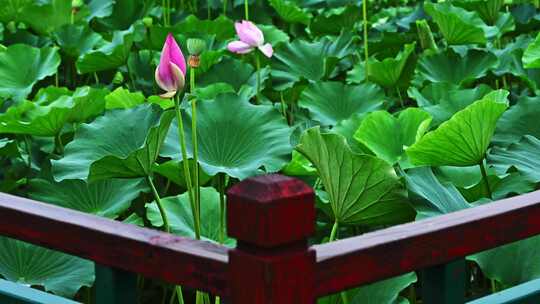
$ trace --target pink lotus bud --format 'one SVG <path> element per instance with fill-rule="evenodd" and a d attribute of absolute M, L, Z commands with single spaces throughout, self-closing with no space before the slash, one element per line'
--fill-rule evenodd
<path fill-rule="evenodd" d="M 169 33 L 166 39 L 162 52 L 159 64 L 155 72 L 155 79 L 159 87 L 166 91 L 167 93 L 160 95 L 165 98 L 170 98 L 174 96 L 176 92 L 183 89 L 185 84 L 186 62 L 181 50 L 174 38 L 172 34 Z"/>
<path fill-rule="evenodd" d="M 238 36 L 240 40 L 231 42 L 227 45 L 230 52 L 241 54 L 245 54 L 251 52 L 254 48 L 258 48 L 264 55 L 270 58 L 273 54 L 272 46 L 268 43 L 264 44 L 264 36 L 261 30 L 254 24 L 252 22 L 243 20 L 244 21 L 235 23 L 235 28 Z"/>

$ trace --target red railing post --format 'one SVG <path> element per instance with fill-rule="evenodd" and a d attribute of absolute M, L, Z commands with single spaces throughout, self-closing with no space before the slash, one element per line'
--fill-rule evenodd
<path fill-rule="evenodd" d="M 247 179 L 234 186 L 229 190 L 227 198 L 227 220 L 228 234 L 238 240 L 237 248 L 229 252 L 229 277 L 231 285 L 231 304 L 267 304 L 271 303 L 288 304 L 315 304 L 314 284 L 315 252 L 308 249 L 307 239 L 314 231 L 315 219 L 314 196 L 313 190 L 300 180 L 279 175 L 268 175 Z"/>

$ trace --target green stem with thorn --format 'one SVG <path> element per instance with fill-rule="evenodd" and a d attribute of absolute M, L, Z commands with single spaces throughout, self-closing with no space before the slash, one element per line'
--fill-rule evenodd
<path fill-rule="evenodd" d="M 184 169 L 184 176 L 192 212 L 194 222 L 196 238 L 200 240 L 200 232 L 198 228 L 200 227 L 199 221 L 199 217 L 195 203 L 192 185 L 190 169 L 188 158 L 183 122 L 180 107 L 179 97 L 178 96 L 174 98 L 175 104 L 175 109 L 177 121 L 178 129 L 178 134 L 180 145 L 181 145 L 182 161 Z"/>
<path fill-rule="evenodd" d="M 487 171 L 484 164 L 484 163 L 483 159 L 479 164 L 482 176 L 483 181 L 485 186 L 485 188 L 490 199 L 493 197 L 491 188 L 490 187 L 487 174 Z"/>
<path fill-rule="evenodd" d="M 368 30 L 367 9 L 367 4 L 368 0 L 362 0 L 362 4 L 363 24 L 363 28 L 364 48 L 364 57 L 365 63 L 364 61 L 365 69 L 365 78 L 367 82 L 368 80 L 369 69 L 368 62 L 369 55 L 368 46 Z"/>

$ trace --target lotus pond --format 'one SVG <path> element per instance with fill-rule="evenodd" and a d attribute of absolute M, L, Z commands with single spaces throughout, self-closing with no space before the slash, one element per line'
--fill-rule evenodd
<path fill-rule="evenodd" d="M 26 197 L 120 221 L 234 247 L 236 241 L 227 237 L 224 214 L 227 188 L 251 176 L 275 172 L 303 179 L 317 191 L 317 231 L 312 243 L 329 242 L 394 225 L 464 209 L 536 190 L 540 181 L 540 1 L 498 0 L 413 1 L 401 0 L 207 0 L 0 0 L 0 191 Z M 94 279 L 93 262 L 6 238 L 0 238 L 0 277 L 86 303 L 94 303 L 90 293 Z M 536 237 L 467 257 L 470 274 L 469 295 L 483 295 L 540 277 L 540 237 Z M 416 303 L 417 274 L 411 273 L 322 299 L 318 303 Z M 140 277 L 139 286 L 140 303 L 220 303 L 213 297 Z"/>

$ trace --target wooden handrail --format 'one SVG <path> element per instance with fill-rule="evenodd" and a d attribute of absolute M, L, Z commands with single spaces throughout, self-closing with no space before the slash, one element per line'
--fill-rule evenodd
<path fill-rule="evenodd" d="M 175 284 L 180 284 L 226 297 L 229 293 L 227 281 L 228 249 L 223 246 L 181 237 L 76 211 L 15 196 L 0 193 L 0 235 L 6 236 L 92 260 L 100 264 L 142 274 L 149 277 L 156 278 Z"/>
<path fill-rule="evenodd" d="M 362 235 L 312 247 L 317 253 L 316 280 L 316 295 L 321 296 L 356 286 L 366 284 L 425 267 L 446 263 L 470 254 L 482 251 L 540 234 L 540 190 L 531 193 L 444 215 L 397 226 Z"/>
<path fill-rule="evenodd" d="M 300 180 L 277 175 L 268 175 L 248 179 L 232 187 L 228 193 L 227 211 L 229 235 L 237 239 L 239 245 L 234 249 L 206 242 L 188 239 L 6 194 L 0 194 L 0 234 L 89 259 L 103 265 L 113 267 L 216 294 L 238 304 L 251 303 L 311 304 L 318 297 L 377 281 L 411 271 L 448 263 L 471 254 L 540 234 L 540 191 L 441 216 L 393 227 L 322 245 L 308 246 L 306 241 L 314 231 L 315 214 L 313 190 Z"/>

